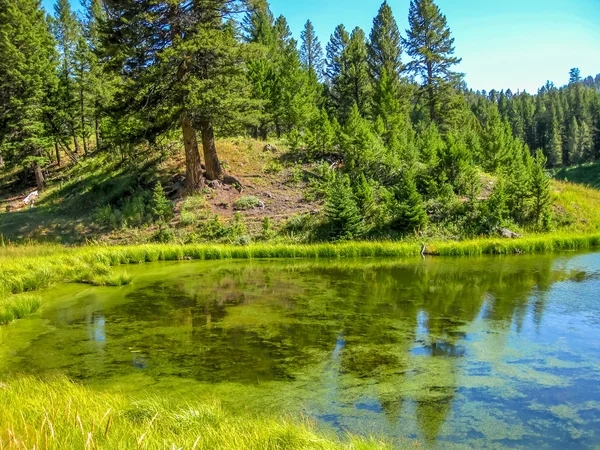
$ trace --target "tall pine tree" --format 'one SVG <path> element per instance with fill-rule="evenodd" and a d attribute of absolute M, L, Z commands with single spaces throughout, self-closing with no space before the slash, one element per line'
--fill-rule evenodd
<path fill-rule="evenodd" d="M 447 24 L 447 20 L 433 0 L 411 0 L 409 14 L 409 23 L 410 27 L 403 42 L 407 52 L 413 59 L 408 65 L 408 70 L 421 79 L 421 89 L 429 114 L 430 120 L 439 124 L 445 121 L 444 115 L 448 115 L 447 106 L 453 90 L 462 80 L 462 74 L 453 71 L 452 67 L 461 62 L 460 58 L 455 57 L 454 39 Z M 447 109 L 442 113 L 443 108 Z"/>
<path fill-rule="evenodd" d="M 45 181 L 42 167 L 46 161 L 45 151 L 52 147 L 51 133 L 46 120 L 49 107 L 48 96 L 57 87 L 54 42 L 48 21 L 38 0 L 22 0 L 16 1 L 0 0 L 0 78 L 0 153 L 11 163 L 24 165 L 32 169 L 39 190 L 43 190 Z"/>

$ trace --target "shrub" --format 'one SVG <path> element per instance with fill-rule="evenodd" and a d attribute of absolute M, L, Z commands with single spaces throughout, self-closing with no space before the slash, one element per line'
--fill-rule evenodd
<path fill-rule="evenodd" d="M 329 228 L 330 237 L 334 240 L 346 240 L 361 236 L 363 233 L 363 221 L 359 207 L 358 207 L 351 188 L 348 176 L 339 174 L 335 177 L 329 185 L 325 210 L 325 215 Z"/>
<path fill-rule="evenodd" d="M 419 229 L 427 223 L 428 218 L 426 213 L 421 195 L 418 193 L 415 180 L 413 176 L 407 175 L 402 182 L 401 186 L 396 191 L 396 197 L 398 205 L 394 215 L 395 216 L 392 225 L 393 229 L 406 233 L 411 233 Z"/>
<path fill-rule="evenodd" d="M 236 212 L 230 225 L 229 230 L 230 237 L 234 240 L 238 238 L 246 233 L 246 227 L 243 221 L 242 215 L 238 212 Z"/>
<path fill-rule="evenodd" d="M 227 228 L 222 222 L 219 215 L 215 214 L 212 218 L 202 223 L 202 224 L 199 228 L 199 235 L 206 240 L 217 240 L 222 238 L 227 235 Z"/>
<path fill-rule="evenodd" d="M 114 218 L 113 213 L 111 206 L 107 204 L 108 205 L 101 206 L 95 209 L 93 213 L 93 219 L 96 223 L 102 227 L 113 227 Z"/>
<path fill-rule="evenodd" d="M 166 197 L 163 190 L 162 185 L 158 182 L 154 188 L 152 200 L 151 205 L 152 213 L 155 219 L 161 222 L 167 222 L 171 220 L 173 216 L 173 205 Z"/>
<path fill-rule="evenodd" d="M 256 208 L 262 205 L 262 202 L 257 197 L 253 196 L 244 196 L 235 201 L 234 206 L 234 210 L 247 210 Z"/>
<path fill-rule="evenodd" d="M 275 160 L 270 160 L 262 170 L 266 173 L 273 174 L 277 174 L 283 171 L 283 166 L 279 161 Z"/>
<path fill-rule="evenodd" d="M 123 220 L 126 227 L 138 227 L 147 222 L 148 199 L 149 195 L 145 192 L 138 192 L 131 197 L 125 200 L 122 210 Z"/>
<path fill-rule="evenodd" d="M 151 240 L 154 242 L 163 243 L 169 243 L 173 241 L 174 239 L 174 235 L 172 231 L 169 229 L 161 228 L 152 236 Z"/>

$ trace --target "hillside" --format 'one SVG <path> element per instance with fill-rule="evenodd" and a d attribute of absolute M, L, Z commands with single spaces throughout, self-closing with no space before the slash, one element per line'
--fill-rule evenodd
<path fill-rule="evenodd" d="M 34 189 L 19 182 L 20 173 L 16 171 L 2 174 L 0 180 L 0 232 L 5 240 L 16 241 L 35 240 L 73 244 L 91 240 L 114 243 L 147 242 L 159 228 L 147 217 L 142 203 L 148 203 L 148 195 L 158 180 L 164 186 L 167 195 L 174 205 L 175 215 L 168 227 L 174 231 L 174 239 L 185 241 L 216 216 L 224 227 L 232 221 L 236 211 L 242 218 L 248 234 L 256 235 L 261 232 L 263 219 L 268 216 L 275 227 L 282 228 L 292 217 L 313 214 L 321 208 L 322 201 L 318 200 L 312 180 L 318 177 L 313 171 L 315 165 L 304 165 L 295 162 L 292 155 L 281 150 L 279 146 L 248 139 L 229 139 L 218 142 L 222 158 L 222 163 L 244 185 L 241 193 L 234 187 L 219 183 L 213 186 L 206 185 L 203 192 L 186 200 L 182 200 L 182 183 L 185 173 L 182 150 L 162 156 L 153 151 L 142 152 L 127 160 L 104 153 L 59 168 L 55 163 L 48 169 L 48 187 L 35 201 L 33 207 L 22 202 Z M 113 224 L 110 217 L 102 217 L 102 212 L 108 205 L 112 208 Z"/>
<path fill-rule="evenodd" d="M 5 241 L 22 242 L 29 240 L 73 244 L 95 241 L 112 244 L 155 242 L 160 227 L 148 217 L 148 205 L 153 187 L 159 180 L 174 206 L 174 215 L 167 228 L 171 230 L 167 240 L 182 243 L 213 241 L 236 243 L 255 241 L 305 242 L 315 239 L 312 232 L 322 223 L 326 185 L 321 175 L 329 169 L 326 163 L 302 164 L 283 143 L 266 144 L 260 141 L 240 138 L 222 140 L 218 142 L 224 165 L 244 186 L 240 193 L 235 187 L 218 183 L 191 197 L 183 198 L 182 182 L 185 174 L 183 152 L 174 144 L 169 152 L 143 151 L 128 159 L 101 153 L 75 163 L 51 165 L 48 170 L 48 188 L 30 205 L 25 205 L 22 200 L 35 189 L 19 181 L 21 175 L 17 170 L 0 174 L 0 233 Z M 572 232 L 600 232 L 600 190 L 567 181 L 554 180 L 552 184 L 553 207 L 553 229 Z M 597 166 L 586 166 L 567 171 L 570 180 L 589 180 Z M 495 178 L 481 173 L 483 187 L 478 196 L 482 201 L 488 197 Z M 445 230 L 436 229 L 427 231 L 435 237 L 458 239 L 462 237 Z M 267 230 L 264 224 L 267 217 L 270 224 Z"/>

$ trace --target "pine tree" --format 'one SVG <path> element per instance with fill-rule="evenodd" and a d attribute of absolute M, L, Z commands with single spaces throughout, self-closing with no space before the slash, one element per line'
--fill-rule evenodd
<path fill-rule="evenodd" d="M 417 144 L 419 151 L 419 158 L 422 168 L 417 174 L 417 184 L 420 192 L 423 192 L 426 198 L 433 198 L 437 196 L 439 192 L 439 183 L 440 173 L 439 175 L 440 156 L 444 150 L 445 144 L 435 124 L 432 124 L 420 134 Z"/>
<path fill-rule="evenodd" d="M 374 119 L 381 118 L 384 128 L 382 135 L 387 145 L 392 149 L 406 147 L 410 138 L 408 113 L 409 107 L 410 90 L 401 76 L 404 67 L 401 60 L 402 51 L 400 34 L 389 4 L 385 0 L 373 22 L 373 26 L 367 46 L 369 67 L 373 89 L 373 100 L 372 115 Z"/>
<path fill-rule="evenodd" d="M 23 0 L 16 2 L 1 0 L 0 5 L 0 80 L 0 153 L 10 163 L 28 166 L 32 169 L 39 191 L 44 188 L 45 180 L 42 167 L 48 160 L 44 155 L 45 151 L 52 148 L 51 131 L 46 119 L 50 108 L 48 95 L 57 87 L 54 42 L 48 21 L 37 0 Z"/>
<path fill-rule="evenodd" d="M 494 186 L 490 195 L 485 204 L 485 213 L 487 225 L 487 232 L 489 233 L 505 225 L 506 220 L 509 216 L 508 201 L 506 189 L 506 184 L 504 178 L 504 174 L 501 174 Z"/>
<path fill-rule="evenodd" d="M 547 229 L 549 225 L 550 207 L 551 203 L 550 180 L 545 168 L 547 162 L 543 152 L 539 151 L 536 154 L 535 160 L 531 168 L 530 183 L 530 192 L 532 200 L 532 222 L 537 229 Z"/>
<path fill-rule="evenodd" d="M 241 4 L 236 0 L 212 0 L 201 2 L 140 2 L 136 0 L 104 0 L 107 17 L 102 45 L 113 59 L 117 70 L 128 81 L 128 88 L 122 97 L 128 109 L 141 117 L 146 125 L 140 134 L 145 136 L 169 129 L 177 123 L 181 126 L 186 154 L 186 188 L 193 191 L 202 185 L 202 170 L 195 128 L 201 131 L 207 178 L 213 180 L 227 180 L 218 158 L 214 134 L 214 124 L 228 125 L 243 121 L 250 93 L 244 66 L 244 49 L 237 37 L 235 28 L 229 20 Z"/>
<path fill-rule="evenodd" d="M 555 108 L 550 108 L 550 117 L 548 125 L 546 127 L 546 136 L 544 150 L 545 156 L 550 167 L 555 167 L 561 164 L 561 162 L 566 165 L 569 163 L 563 150 L 563 142 L 560 127 Z"/>
<path fill-rule="evenodd" d="M 451 70 L 453 66 L 461 62 L 461 59 L 454 56 L 454 42 L 445 17 L 433 0 L 410 0 L 409 22 L 410 28 L 407 32 L 407 38 L 402 40 L 408 54 L 414 59 L 408 64 L 408 70 L 421 79 L 421 88 L 429 113 L 430 120 L 439 124 L 443 119 L 441 109 L 447 104 L 451 90 L 462 81 L 462 75 Z"/>
<path fill-rule="evenodd" d="M 322 109 L 316 121 L 314 128 L 315 146 L 314 150 L 323 155 L 331 152 L 336 138 L 334 127 L 330 121 L 327 113 L 325 109 Z"/>
<path fill-rule="evenodd" d="M 162 224 L 171 220 L 173 216 L 173 206 L 171 202 L 167 199 L 164 193 L 161 183 L 157 182 L 153 191 L 153 194 L 151 202 L 151 208 L 153 216 L 157 220 Z"/>
<path fill-rule="evenodd" d="M 337 174 L 331 182 L 327 192 L 327 199 L 325 207 L 325 215 L 330 231 L 330 235 L 333 240 L 348 240 L 353 238 L 360 237 L 363 233 L 363 223 L 360 211 L 358 207 L 351 188 L 349 177 L 343 174 Z"/>
<path fill-rule="evenodd" d="M 577 122 L 577 119 L 573 116 L 567 130 L 567 133 L 564 146 L 564 153 L 563 160 L 565 165 L 578 164 L 581 160 L 582 153 L 580 146 L 580 137 L 579 126 Z"/>
<path fill-rule="evenodd" d="M 400 186 L 396 188 L 396 199 L 398 204 L 391 227 L 395 230 L 404 233 L 412 233 L 419 230 L 427 224 L 428 218 L 424 207 L 423 200 L 417 189 L 415 179 L 413 173 L 407 172 L 404 175 Z"/>
<path fill-rule="evenodd" d="M 301 39 L 302 43 L 300 53 L 301 60 L 303 64 L 307 69 L 313 78 L 320 81 L 322 79 L 324 71 L 324 65 L 323 50 L 310 20 L 308 20 L 305 25 L 304 29 L 301 34 Z"/>
<path fill-rule="evenodd" d="M 580 154 L 581 162 L 586 161 L 594 161 L 594 145 L 593 140 L 592 133 L 589 127 L 585 121 L 583 121 L 579 129 L 578 142 L 578 146 L 580 150 Z"/>
<path fill-rule="evenodd" d="M 382 77 L 382 73 L 385 71 L 389 79 L 394 83 L 400 83 L 400 75 L 404 68 L 401 59 L 401 38 L 399 30 L 391 9 L 386 0 L 380 7 L 378 14 L 373 21 L 373 26 L 368 45 L 368 59 L 371 76 L 375 83 Z"/>
<path fill-rule="evenodd" d="M 84 81 L 76 77 L 78 50 L 78 45 L 81 45 L 81 28 L 76 16 L 71 8 L 69 0 L 57 0 L 55 7 L 54 31 L 59 55 L 59 72 L 61 100 L 59 110 L 62 114 L 61 121 L 64 135 L 70 135 L 73 140 L 76 154 L 80 151 L 78 136 L 80 131 L 80 124 L 77 119 L 80 115 L 80 102 L 78 98 L 78 91 L 84 87 L 77 84 Z"/>
<path fill-rule="evenodd" d="M 573 68 L 570 70 L 569 77 L 569 84 L 576 84 L 581 82 L 581 73 L 579 68 Z"/>
<path fill-rule="evenodd" d="M 342 56 L 342 69 L 339 80 L 338 86 L 340 97 L 339 101 L 340 105 L 339 116 L 341 122 L 345 123 L 354 105 L 356 105 L 362 117 L 369 118 L 371 114 L 372 98 L 372 86 L 369 74 L 367 58 L 367 51 L 364 32 L 360 28 L 356 27 L 351 34 L 349 42 Z"/>
<path fill-rule="evenodd" d="M 343 108 L 342 103 L 343 99 L 342 94 L 341 75 L 344 68 L 343 56 L 350 39 L 349 35 L 343 25 L 338 25 L 331 36 L 329 42 L 326 47 L 326 72 L 325 72 L 327 92 L 327 106 L 329 111 L 339 119 Z"/>
<path fill-rule="evenodd" d="M 85 39 L 86 39 L 89 51 L 85 54 L 88 59 L 89 68 L 87 88 L 89 99 L 89 103 L 88 107 L 93 123 L 93 130 L 95 137 L 96 149 L 102 148 L 102 136 L 103 120 L 106 115 L 106 112 L 112 104 L 114 95 L 118 84 L 118 78 L 113 75 L 110 71 L 105 70 L 106 62 L 101 59 L 102 50 L 100 36 L 100 27 L 102 22 L 106 21 L 106 16 L 102 6 L 102 0 L 84 0 L 83 3 L 85 9 L 85 13 L 83 22 Z"/>

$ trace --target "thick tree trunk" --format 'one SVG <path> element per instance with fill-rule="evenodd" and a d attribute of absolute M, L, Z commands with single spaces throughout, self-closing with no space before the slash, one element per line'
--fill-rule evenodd
<path fill-rule="evenodd" d="M 44 175 L 42 170 L 41 167 L 37 161 L 33 163 L 33 168 L 32 166 L 35 175 L 37 188 L 40 193 L 44 188 L 45 182 L 45 180 Z"/>
<path fill-rule="evenodd" d="M 202 168 L 197 139 L 195 131 L 188 113 L 184 111 L 181 114 L 181 125 L 183 134 L 186 160 L 186 170 L 185 187 L 187 191 L 193 191 L 201 189 L 203 185 Z"/>
<path fill-rule="evenodd" d="M 55 141 L 55 151 L 57 163 L 60 168 L 61 165 L 61 157 L 59 148 L 58 143 L 59 142 Z"/>
<path fill-rule="evenodd" d="M 224 173 L 218 158 L 214 135 L 214 131 L 212 123 L 209 119 L 201 119 L 200 124 L 204 157 L 206 169 L 206 177 L 210 180 L 223 180 L 224 176 Z"/>
<path fill-rule="evenodd" d="M 263 141 L 265 141 L 268 139 L 268 135 L 267 128 L 266 126 L 261 126 L 258 131 L 260 139 Z"/>
<path fill-rule="evenodd" d="M 0 168 L 3 168 L 5 164 L 4 165 L 4 161 L 2 156 L 0 153 Z"/>

